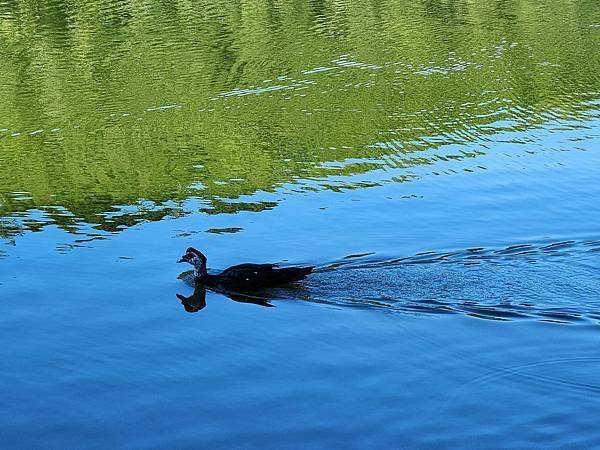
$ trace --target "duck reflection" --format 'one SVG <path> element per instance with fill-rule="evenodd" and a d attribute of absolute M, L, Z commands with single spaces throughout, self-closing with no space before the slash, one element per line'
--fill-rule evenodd
<path fill-rule="evenodd" d="M 193 295 L 187 297 L 181 294 L 175 294 L 180 301 L 186 311 L 190 313 L 198 312 L 206 307 L 206 290 L 203 286 L 199 286 L 195 288 Z"/>
<path fill-rule="evenodd" d="M 206 289 L 204 285 L 198 283 L 195 287 L 193 294 L 187 297 L 181 294 L 175 294 L 187 312 L 192 313 L 198 312 L 206 307 Z M 247 294 L 243 294 L 224 291 L 218 291 L 213 291 L 225 296 L 234 301 L 241 303 L 247 303 L 254 304 L 265 307 L 275 307 L 268 302 L 268 298 Z"/>

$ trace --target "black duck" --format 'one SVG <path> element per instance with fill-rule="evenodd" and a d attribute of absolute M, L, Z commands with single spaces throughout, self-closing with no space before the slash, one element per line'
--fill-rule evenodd
<path fill-rule="evenodd" d="M 250 292 L 264 288 L 280 286 L 304 279 L 313 270 L 315 266 L 297 267 L 279 267 L 275 264 L 253 264 L 249 263 L 237 265 L 228 268 L 219 274 L 208 274 L 206 265 L 207 257 L 199 251 L 190 247 L 178 262 L 186 262 L 194 266 L 195 281 L 207 287 L 222 291 L 235 292 Z"/>

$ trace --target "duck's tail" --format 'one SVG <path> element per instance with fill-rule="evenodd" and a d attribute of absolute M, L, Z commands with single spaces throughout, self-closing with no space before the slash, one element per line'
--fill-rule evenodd
<path fill-rule="evenodd" d="M 280 268 L 276 270 L 280 278 L 282 283 L 288 283 L 301 280 L 303 279 L 313 271 L 315 267 L 313 266 L 309 266 L 305 267 L 296 267 Z"/>

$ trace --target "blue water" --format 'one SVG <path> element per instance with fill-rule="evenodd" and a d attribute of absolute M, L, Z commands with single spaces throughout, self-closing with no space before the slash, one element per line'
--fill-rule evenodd
<path fill-rule="evenodd" d="M 594 412 L 599 408 L 600 245 L 596 225 L 600 218 L 598 176 L 600 135 L 596 117 L 586 122 L 585 138 L 572 145 L 573 130 L 552 130 L 551 124 L 529 132 L 538 150 L 530 152 L 511 142 L 511 133 L 496 134 L 488 152 L 472 163 L 445 161 L 432 167 L 440 176 L 419 175 L 409 184 L 383 183 L 379 186 L 345 192 L 298 192 L 292 183 L 273 193 L 257 193 L 252 201 L 280 200 L 279 207 L 259 213 L 243 212 L 233 215 L 196 214 L 137 225 L 105 240 L 87 241 L 50 226 L 42 233 L 27 233 L 2 249 L 1 385 L 3 404 L 1 434 L 4 447 L 136 447 L 287 448 L 378 447 L 454 448 L 469 445 L 481 448 L 592 448 L 600 443 Z M 214 269 L 245 260 L 318 264 L 319 270 L 299 287 L 275 291 L 272 308 L 238 303 L 214 293 L 207 293 L 206 307 L 196 314 L 186 313 L 174 293 L 190 295 L 193 289 L 176 277 L 183 269 L 174 262 L 190 243 L 205 250 Z M 394 176 L 392 168 L 367 174 L 374 179 Z M 205 229 L 242 228 L 236 233 L 202 233 Z"/>
<path fill-rule="evenodd" d="M 600 147 L 599 8 L 592 2 L 423 2 L 227 4 L 214 0 L 199 5 L 93 0 L 84 8 L 59 0 L 41 6 L 18 1 L 0 4 L 0 161 L 0 448 L 202 448 L 221 449 L 376 448 L 600 449 L 600 228 Z M 259 293 L 261 305 L 197 288 L 176 262 L 189 245 L 203 250 L 213 271 L 248 261 L 317 266 L 302 283 Z"/>

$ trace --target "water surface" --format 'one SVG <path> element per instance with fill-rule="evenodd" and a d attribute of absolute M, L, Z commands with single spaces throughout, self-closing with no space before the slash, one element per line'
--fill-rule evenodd
<path fill-rule="evenodd" d="M 93 1 L 80 5 L 55 0 L 41 5 L 18 1 L 0 3 L 0 338 L 1 437 L 5 447 L 295 448 L 370 447 L 454 448 L 469 445 L 485 448 L 590 448 L 600 444 L 593 412 L 599 410 L 600 232 L 600 185 L 600 7 L 593 1 L 491 2 L 171 2 Z M 174 263 L 189 244 L 204 250 L 214 270 L 245 261 L 317 265 L 317 271 L 304 284 L 268 293 L 270 308 L 207 292 L 201 303 L 183 306 L 175 294 L 191 296 L 194 289 L 177 277 L 185 269 Z"/>

